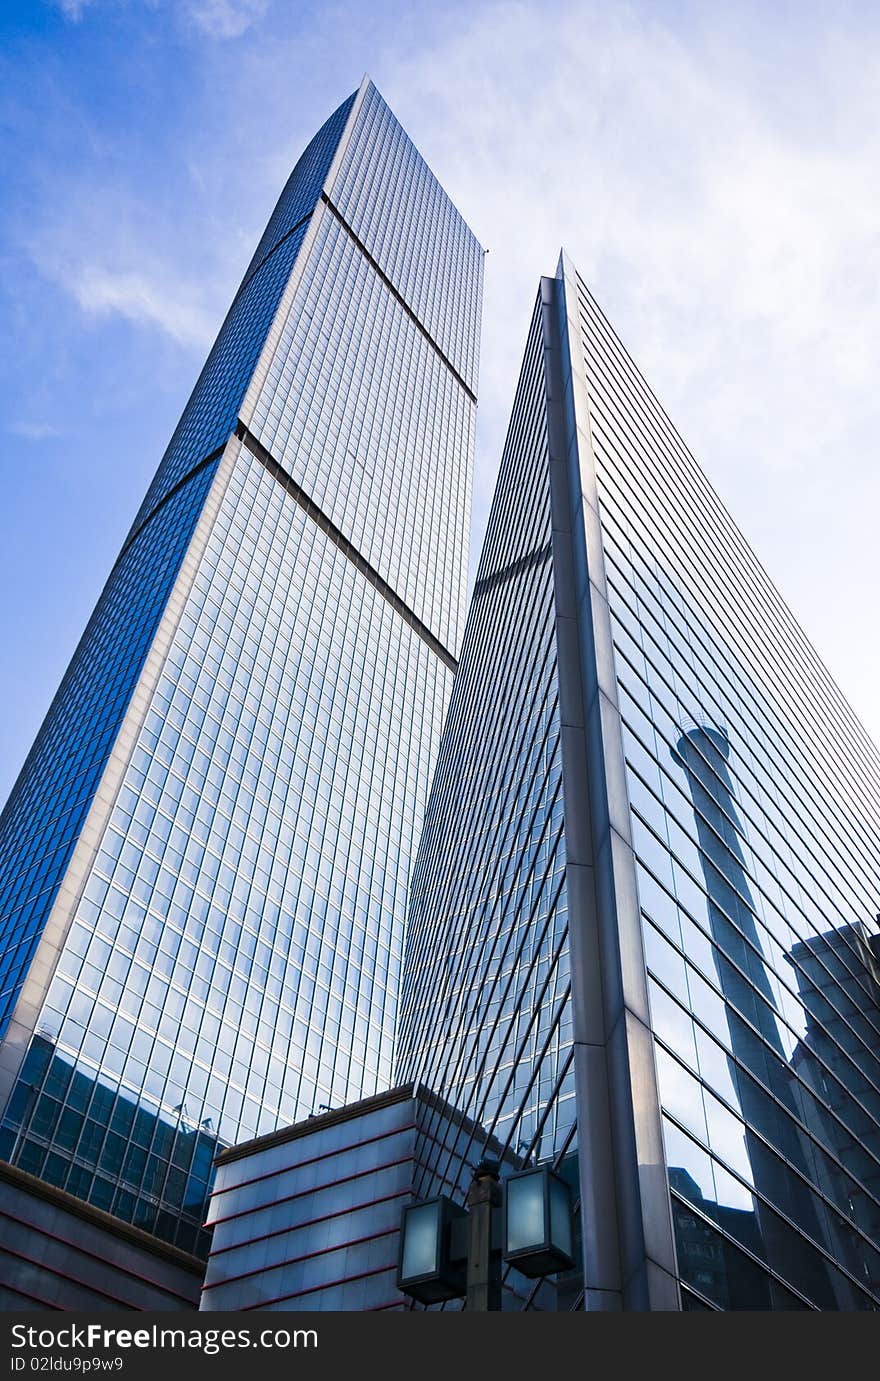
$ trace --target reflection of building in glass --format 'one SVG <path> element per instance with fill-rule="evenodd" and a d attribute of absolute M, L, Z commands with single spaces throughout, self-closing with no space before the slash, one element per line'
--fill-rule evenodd
<path fill-rule="evenodd" d="M 541 282 L 413 880 L 399 1035 L 399 1077 L 418 1078 L 522 1157 L 550 1161 L 577 1155 L 583 1239 L 583 1288 L 577 1299 L 587 1308 L 870 1309 L 880 1308 L 880 1019 L 873 957 L 880 872 L 880 758 L 565 256 L 555 279 Z M 461 1172 L 440 1135 L 416 1187 L 425 1196 L 462 1184 Z M 560 1307 L 547 1293 L 526 1305 Z"/>
<path fill-rule="evenodd" d="M 192 1309 L 198 1305 L 205 1268 L 202 1260 L 38 1178 L 4 1161 L 0 1161 L 0 1310 L 68 1309 L 89 1311 L 113 1309 L 169 1310 Z"/>
<path fill-rule="evenodd" d="M 562 404 L 572 371 L 559 346 L 566 329 L 564 282 L 544 279 L 534 313 L 413 880 L 401 1012 L 399 1074 L 422 1081 L 522 1161 L 549 1161 L 576 1179 L 583 1209 L 585 1271 L 550 1288 L 536 1281 L 523 1290 L 509 1271 L 506 1307 L 554 1308 L 676 1305 L 670 1211 L 662 1169 L 640 1181 L 638 1153 L 653 1144 L 655 1161 L 661 1154 L 656 1091 L 634 1088 L 626 1062 L 630 1057 L 651 1060 L 650 1032 L 634 1030 L 629 1051 L 620 1043 L 630 994 L 609 967 L 617 920 L 596 886 L 597 859 L 607 885 L 609 810 L 591 751 L 595 723 L 585 721 L 589 655 L 575 617 L 587 557 L 572 501 L 568 419 Z M 463 1192 L 482 1147 L 476 1139 L 464 1161 L 438 1130 L 422 1158 L 416 1193 Z M 657 1192 L 667 1216 L 646 1210 L 645 1194 Z M 632 1144 L 635 1117 L 642 1118 L 642 1146 Z"/>
<path fill-rule="evenodd" d="M 730 750 L 727 733 L 701 725 L 687 731 L 676 744 L 675 757 L 686 772 L 692 798 L 707 898 L 706 906 L 720 991 L 725 1001 L 731 1053 L 728 1059 L 734 1108 L 743 1118 L 751 1183 L 759 1193 L 754 1214 L 751 1249 L 779 1264 L 786 1279 L 802 1275 L 809 1297 L 825 1307 L 833 1307 L 833 1298 L 822 1258 L 811 1253 L 801 1262 L 802 1246 L 770 1205 L 794 1204 L 797 1221 L 819 1242 L 827 1225 L 824 1216 L 821 1224 L 805 1182 L 812 1158 L 792 1115 L 798 1112 L 779 1028 L 776 1007 L 759 937 L 742 844 L 744 833 L 735 807 L 732 781 L 727 766 Z M 779 1128 L 776 1149 L 757 1131 L 773 1116 Z M 805 1177 L 789 1173 L 792 1165 Z M 779 1105 L 768 1112 L 771 1098 Z"/>
<path fill-rule="evenodd" d="M 733 1241 L 745 1244 L 753 1256 L 762 1250 L 756 1212 L 724 1205 L 707 1199 L 688 1172 L 669 1165 L 669 1184 L 677 1196 L 673 1203 L 678 1263 L 681 1278 L 722 1307 L 765 1311 L 774 1307 L 774 1297 L 767 1273 L 754 1265 L 753 1259 L 733 1245 Z M 776 1296 L 778 1307 L 790 1308 L 794 1299 Z M 711 1222 L 725 1229 L 725 1235 L 715 1232 Z"/>
<path fill-rule="evenodd" d="M 368 79 L 317 133 L 290 176 L 0 823 L 0 1157 L 191 1251 L 200 1249 L 211 1152 L 389 1083 L 407 882 L 454 670 L 464 598 L 483 255 L 480 246 Z"/>
<path fill-rule="evenodd" d="M 191 1120 L 185 1103 L 160 1115 L 119 1088 L 91 1078 L 38 1034 L 31 1043 L 28 1070 L 32 1079 L 18 1083 L 10 1114 L 29 1126 L 33 1141 L 47 1150 L 43 1172 L 48 1184 L 64 1176 L 67 1191 L 107 1211 L 114 1206 L 119 1216 L 166 1239 L 173 1238 L 174 1216 L 161 1206 L 172 1201 L 186 1219 L 204 1221 L 215 1157 L 224 1147 L 212 1130 L 210 1117 L 198 1123 Z M 138 1185 L 138 1193 L 114 1191 L 114 1181 Z"/>
<path fill-rule="evenodd" d="M 795 945 L 791 957 L 798 970 L 799 991 L 806 1013 L 806 1030 L 790 1061 L 799 1081 L 793 1087 L 811 1091 L 801 1094 L 800 1118 L 807 1124 L 820 1113 L 826 1139 L 835 1155 L 820 1167 L 828 1182 L 819 1181 L 831 1203 L 847 1201 L 851 1206 L 850 1216 L 867 1225 L 872 1240 L 880 1240 L 880 1093 L 877 1084 L 875 1052 L 877 1048 L 876 1021 L 880 1005 L 880 987 L 874 949 L 860 925 L 835 930 Z M 853 1271 L 880 1292 L 880 1261 L 843 1217 L 835 1218 L 839 1250 L 845 1253 Z M 851 954 L 861 955 L 865 968 L 856 978 L 851 967 Z"/>

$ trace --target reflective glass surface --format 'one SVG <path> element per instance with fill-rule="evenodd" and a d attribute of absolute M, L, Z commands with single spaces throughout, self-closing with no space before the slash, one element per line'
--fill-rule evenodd
<path fill-rule="evenodd" d="M 256 436 L 447 648 L 456 653 L 463 625 L 472 474 L 460 457 L 472 454 L 483 257 L 482 249 L 378 93 L 370 86 L 328 192 L 333 207 L 320 210 L 308 270 L 299 281 L 279 330 L 262 389 L 246 422 Z"/>
<path fill-rule="evenodd" d="M 355 99 L 353 94 L 339 107 L 312 140 L 292 172 L 253 257 L 135 521 L 134 529 L 201 458 L 224 444 L 232 429 L 307 229 L 307 221 L 315 207 Z"/>
<path fill-rule="evenodd" d="M 679 1275 L 685 1309 L 875 1309 L 880 1303 L 880 1008 L 877 882 L 880 875 L 880 759 L 872 745 L 581 282 L 569 341 L 585 355 L 591 450 L 597 476 L 602 542 Z M 414 877 L 405 968 L 399 1073 L 420 1078 L 475 1121 L 472 1161 L 487 1130 L 509 1151 L 557 1160 L 576 1144 L 567 971 L 567 929 L 543 374 L 537 318 L 530 336 Z M 440 1139 L 428 1146 L 418 1192 L 462 1191 L 469 1171 Z"/>
<path fill-rule="evenodd" d="M 245 391 L 305 233 L 305 225 L 290 233 L 314 208 L 353 103 L 354 94 L 325 123 L 296 165 L 233 303 L 97 607 L 0 820 L 0 1037 L 4 1030 L 101 774 L 216 468 L 205 459 L 224 444 L 233 427 Z"/>
<path fill-rule="evenodd" d="M 449 650 L 456 651 L 465 596 L 462 572 L 466 568 L 472 471 L 460 458 L 473 452 L 474 408 L 471 398 L 378 275 L 342 225 L 325 209 L 318 225 L 308 273 L 300 279 L 249 426 L 274 457 Z M 439 231 L 429 225 L 429 238 Z"/>
<path fill-rule="evenodd" d="M 95 1079 L 95 1099 L 129 1100 L 148 1110 L 164 1140 L 166 1123 L 206 1128 L 224 1143 L 246 1139 L 388 1084 L 403 913 L 413 832 L 422 814 L 450 673 L 254 458 L 243 448 L 154 696 L 41 1017 L 40 1031 L 62 1057 Z M 39 1174 L 66 1109 L 46 1093 L 22 1109 L 17 1155 Z M 158 1194 L 146 1179 L 138 1221 L 176 1204 L 162 1166 Z M 130 1136 L 107 1169 L 121 1202 L 132 1188 Z M 94 1145 L 77 1141 L 70 1149 L 68 1183 L 94 1167 Z"/>
<path fill-rule="evenodd" d="M 389 278 L 472 393 L 477 391 L 483 252 L 440 184 L 417 154 L 406 134 L 374 87 L 366 95 L 357 127 L 345 151 L 330 194 L 334 204 L 382 270 Z"/>
<path fill-rule="evenodd" d="M 408 282 L 391 283 L 341 221 L 320 201 L 306 242 L 290 199 L 299 196 L 296 174 L 279 205 L 268 256 L 258 251 L 236 304 L 278 272 L 280 301 L 296 245 L 303 245 L 284 311 L 259 363 L 251 448 L 235 440 L 212 475 L 217 511 L 80 900 L 0 1135 L 0 1151 L 38 1175 L 190 1249 L 205 1250 L 200 1230 L 215 1150 L 388 1086 L 396 1015 L 407 883 L 451 684 L 450 658 L 435 636 L 455 636 L 466 568 L 474 400 L 400 297 Z M 420 190 L 437 186 L 389 112 L 358 155 L 387 214 L 407 226 L 410 183 L 395 176 L 401 158 Z M 165 513 L 193 480 L 180 484 L 196 451 L 185 416 L 143 512 Z M 419 234 L 408 231 L 411 253 L 433 262 L 446 224 L 464 225 L 445 198 L 434 192 L 413 204 Z M 347 111 L 341 107 L 304 158 L 312 202 L 326 175 Z M 202 387 L 212 361 L 196 390 L 211 426 L 228 433 L 241 402 L 224 384 L 214 402 Z M 457 279 L 463 319 L 478 316 L 482 254 L 468 231 L 474 276 Z M 231 331 L 229 359 L 251 360 L 250 325 Z M 347 139 L 381 100 L 369 84 Z"/>
<path fill-rule="evenodd" d="M 540 310 L 535 311 L 464 638 L 463 648 L 413 877 L 400 1022 L 398 1077 L 419 1079 L 474 1123 L 468 1147 L 453 1143 L 438 1112 L 420 1153 L 424 1165 L 414 1189 L 421 1197 L 454 1190 L 460 1201 L 488 1134 L 497 1137 L 507 1166 L 533 1159 L 560 1160 L 576 1145 L 560 757 L 545 389 Z M 535 1287 L 508 1272 L 508 1283 L 521 1308 Z"/>
<path fill-rule="evenodd" d="M 6 1027 L 108 757 L 154 633 L 216 469 L 216 461 L 202 467 L 182 485 L 127 544 L 121 553 L 0 819 L 0 1037 Z"/>
<path fill-rule="evenodd" d="M 880 1034 L 877 925 L 880 837 L 879 756 L 582 283 L 579 302 L 632 819 L 679 1265 L 687 1307 L 870 1309 L 880 1306 Z"/>

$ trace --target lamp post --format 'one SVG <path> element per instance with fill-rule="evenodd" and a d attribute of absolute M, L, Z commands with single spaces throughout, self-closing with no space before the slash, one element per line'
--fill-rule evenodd
<path fill-rule="evenodd" d="M 468 1311 L 500 1311 L 502 1260 L 530 1278 L 539 1278 L 574 1266 L 571 1198 L 567 1183 L 547 1165 L 519 1172 L 501 1182 L 499 1162 L 484 1157 L 474 1169 L 465 1209 L 444 1196 L 407 1207 L 402 1218 L 397 1284 L 402 1292 L 426 1305 L 464 1296 Z"/>
<path fill-rule="evenodd" d="M 485 1158 L 476 1166 L 467 1198 L 468 1219 L 468 1253 L 466 1275 L 466 1309 L 482 1311 L 501 1309 L 501 1257 L 498 1236 L 498 1213 L 502 1200 L 499 1182 L 499 1166 L 497 1161 Z"/>

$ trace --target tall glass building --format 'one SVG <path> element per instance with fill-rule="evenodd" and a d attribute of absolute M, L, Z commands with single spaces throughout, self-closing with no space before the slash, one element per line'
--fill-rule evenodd
<path fill-rule="evenodd" d="M 188 1250 L 199 1249 L 212 1161 L 217 1149 L 375 1090 L 389 1082 L 407 885 L 452 680 L 464 609 L 483 256 L 478 242 L 368 78 L 311 140 L 284 189 L 0 821 L 0 1158 Z"/>
<path fill-rule="evenodd" d="M 566 256 L 553 279 L 541 280 L 413 881 L 400 1022 L 399 1077 L 420 1079 L 481 1127 L 464 1162 L 478 1159 L 481 1135 L 498 1137 L 512 1163 L 554 1162 L 572 1184 L 582 1238 L 580 1273 L 537 1285 L 508 1271 L 506 1308 L 878 1309 L 880 1295 L 880 757 Z M 426 1130 L 417 1194 L 461 1193 L 470 1173 L 438 1125 Z"/>

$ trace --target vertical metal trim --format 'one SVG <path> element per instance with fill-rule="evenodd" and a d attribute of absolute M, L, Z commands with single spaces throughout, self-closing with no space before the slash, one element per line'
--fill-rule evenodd
<path fill-rule="evenodd" d="M 563 401 L 563 379 L 558 306 L 559 287 L 553 279 L 541 278 L 541 301 L 547 417 L 557 664 L 572 993 L 572 1006 L 586 1309 L 620 1310 L 624 1305 L 607 1066 L 597 896 L 593 844 L 594 830 L 587 774 L 588 755 L 582 658 L 573 573 L 574 563 L 568 468 L 569 449 Z"/>
<path fill-rule="evenodd" d="M 572 988 L 587 1308 L 674 1310 L 681 1308 L 660 1113 L 619 711 L 581 333 L 574 270 L 562 255 L 555 279 L 542 279 L 546 360 L 564 804 L 571 945 Z"/>

